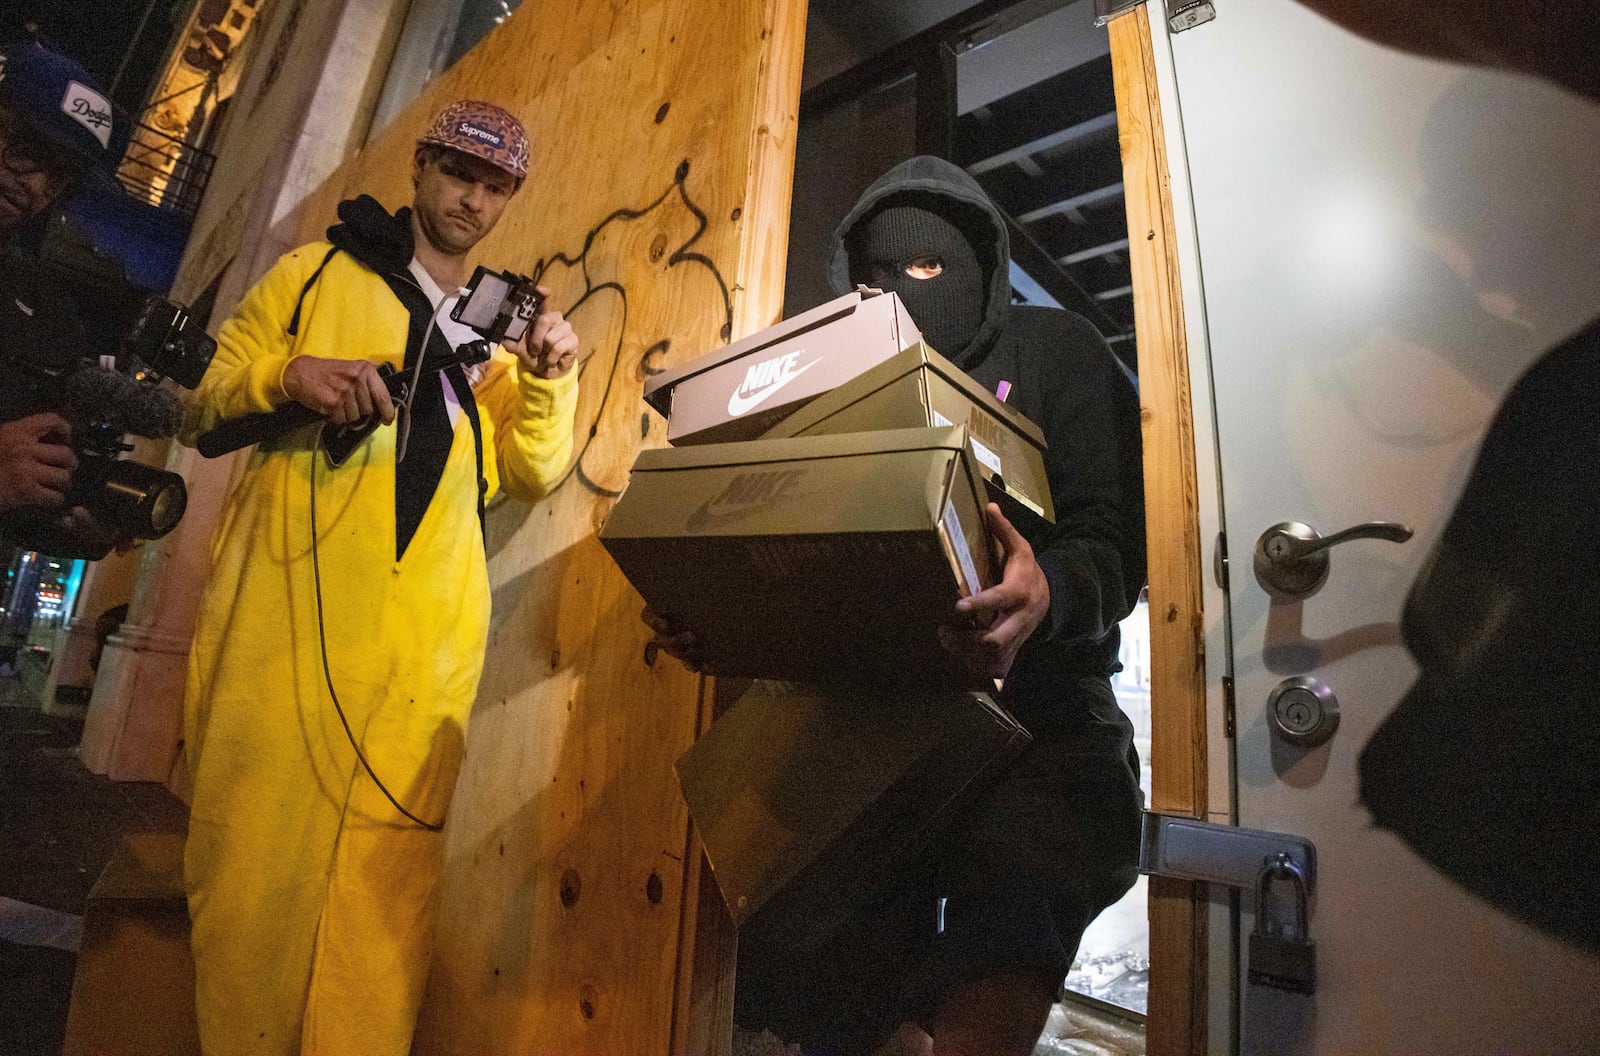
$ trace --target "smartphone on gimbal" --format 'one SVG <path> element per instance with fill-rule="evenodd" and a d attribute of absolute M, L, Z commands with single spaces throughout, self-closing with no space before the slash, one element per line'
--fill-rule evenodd
<path fill-rule="evenodd" d="M 479 265 L 467 285 L 466 290 L 450 313 L 452 320 L 472 328 L 492 343 L 520 339 L 543 308 L 543 297 L 538 292 L 532 279 L 508 272 L 494 271 Z"/>

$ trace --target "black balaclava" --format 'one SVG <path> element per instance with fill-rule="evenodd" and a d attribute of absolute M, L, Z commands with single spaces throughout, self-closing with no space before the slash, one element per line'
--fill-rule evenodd
<path fill-rule="evenodd" d="M 848 242 L 851 281 L 880 287 L 899 296 L 929 346 L 946 357 L 957 361 L 980 330 L 984 318 L 986 277 L 973 246 L 955 222 L 905 196 L 895 196 L 852 227 Z M 943 271 L 933 278 L 919 279 L 906 274 L 905 267 L 913 261 L 924 256 L 937 256 L 943 263 Z"/>

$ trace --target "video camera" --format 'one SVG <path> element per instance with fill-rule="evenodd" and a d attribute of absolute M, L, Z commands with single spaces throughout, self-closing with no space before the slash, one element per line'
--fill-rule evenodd
<path fill-rule="evenodd" d="M 69 444 L 78 461 L 61 507 L 15 510 L 0 521 L 0 534 L 19 546 L 60 557 L 96 560 L 130 539 L 158 539 L 172 530 L 184 514 L 188 494 L 181 476 L 120 457 L 133 448 L 124 439 L 130 434 L 159 440 L 176 435 L 183 417 L 179 397 L 158 385 L 164 376 L 189 389 L 199 385 L 217 346 L 182 306 L 155 296 L 138 303 L 110 348 L 103 355 L 87 351 L 96 343 L 85 336 L 75 317 L 0 290 L 0 418 L 7 421 L 50 411 L 66 419 L 72 429 Z M 66 515 L 78 506 L 87 510 L 94 524 L 83 527 Z"/>

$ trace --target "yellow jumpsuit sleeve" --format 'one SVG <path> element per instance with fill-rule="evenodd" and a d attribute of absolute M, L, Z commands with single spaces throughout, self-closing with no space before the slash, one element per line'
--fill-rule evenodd
<path fill-rule="evenodd" d="M 304 285 L 326 254 L 326 246 L 312 244 L 285 255 L 253 286 L 218 332 L 216 353 L 200 384 L 189 399 L 180 440 L 189 445 L 223 419 L 270 411 L 289 400 L 282 386 L 283 373 L 290 359 L 293 339 L 285 332 Z M 315 288 L 308 294 L 303 316 L 308 313 Z"/>
<path fill-rule="evenodd" d="M 521 368 L 517 358 L 500 349 L 474 393 L 477 401 L 493 420 L 494 453 L 500 486 L 511 496 L 530 503 L 542 499 L 562 475 L 572 455 L 574 422 L 578 393 L 577 369 L 555 380 L 547 380 Z"/>

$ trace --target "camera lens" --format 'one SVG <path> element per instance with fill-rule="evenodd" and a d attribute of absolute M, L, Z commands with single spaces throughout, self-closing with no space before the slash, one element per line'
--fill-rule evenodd
<path fill-rule="evenodd" d="M 148 522 L 152 533 L 146 538 L 160 538 L 176 527 L 185 512 L 187 498 L 186 489 L 181 479 L 174 477 L 170 480 L 163 481 L 150 493 Z"/>
<path fill-rule="evenodd" d="M 178 525 L 186 507 L 187 494 L 182 478 L 172 473 L 131 461 L 117 460 L 105 464 L 105 473 L 99 487 L 86 504 L 96 519 L 118 530 L 119 534 L 145 539 L 161 538 Z"/>

